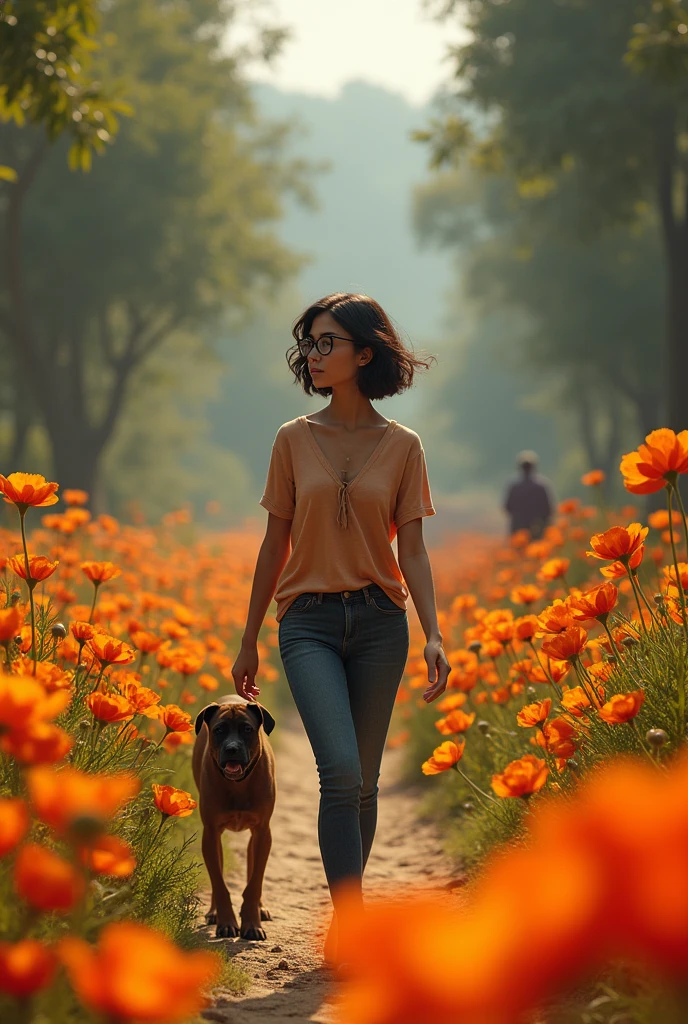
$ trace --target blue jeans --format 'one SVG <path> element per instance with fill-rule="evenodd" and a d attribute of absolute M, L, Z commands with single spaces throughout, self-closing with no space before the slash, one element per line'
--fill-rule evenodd
<path fill-rule="evenodd" d="M 330 891 L 339 881 L 361 880 L 376 830 L 379 769 L 394 704 L 407 660 L 409 644 L 408 612 L 394 603 L 376 583 L 355 591 L 304 593 L 296 598 L 279 622 L 279 648 L 287 680 L 315 756 L 320 782 L 318 837 L 323 864 Z"/>

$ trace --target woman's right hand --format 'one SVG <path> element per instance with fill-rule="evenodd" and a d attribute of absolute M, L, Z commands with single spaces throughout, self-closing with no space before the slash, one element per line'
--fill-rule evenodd
<path fill-rule="evenodd" d="M 259 658 L 256 644 L 242 644 L 239 654 L 231 670 L 237 694 L 249 701 L 257 700 L 260 690 L 255 681 L 258 672 Z"/>

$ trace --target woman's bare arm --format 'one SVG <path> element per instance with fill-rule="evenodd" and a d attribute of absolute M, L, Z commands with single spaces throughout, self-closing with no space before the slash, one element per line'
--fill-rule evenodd
<path fill-rule="evenodd" d="M 254 700 L 260 692 L 255 683 L 258 666 L 257 639 L 267 611 L 274 595 L 279 577 L 289 556 L 290 546 L 291 521 L 268 512 L 268 522 L 265 535 L 257 558 L 250 598 L 246 624 L 239 654 L 232 668 L 236 691 L 245 699 Z"/>

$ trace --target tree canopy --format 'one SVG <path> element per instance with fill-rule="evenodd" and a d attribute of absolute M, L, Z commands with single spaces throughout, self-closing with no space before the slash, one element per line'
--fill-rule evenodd
<path fill-rule="evenodd" d="M 271 226 L 281 213 L 281 197 L 288 188 L 305 195 L 304 165 L 282 158 L 283 127 L 259 124 L 248 95 L 242 54 L 223 51 L 221 44 L 232 21 L 233 9 L 215 0 L 115 0 L 103 10 L 92 67 L 104 89 L 123 92 L 134 113 L 123 121 L 116 144 L 83 176 L 71 172 L 65 156 L 71 142 L 63 137 L 46 149 L 45 129 L 5 128 L 4 143 L 19 169 L 19 182 L 5 184 L 3 245 L 7 284 L 0 293 L 0 320 L 5 344 L 32 405 L 45 424 L 52 446 L 53 470 L 64 485 L 93 489 L 102 453 L 114 435 L 134 373 L 175 333 L 185 338 L 184 351 L 200 346 L 223 317 L 237 320 L 292 272 L 299 261 L 277 241 Z M 22 189 L 27 153 L 41 151 L 30 188 Z M 20 244 L 12 246 L 12 223 L 21 222 Z M 261 45 L 273 45 L 275 37 L 268 32 Z"/>

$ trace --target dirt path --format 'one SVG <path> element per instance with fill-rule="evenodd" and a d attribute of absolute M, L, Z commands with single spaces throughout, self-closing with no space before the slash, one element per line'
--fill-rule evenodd
<path fill-rule="evenodd" d="M 203 1015 L 204 1019 L 235 1024 L 319 1022 L 326 1024 L 334 1019 L 327 999 L 331 991 L 330 974 L 322 965 L 323 929 L 330 920 L 325 911 L 331 905 L 317 842 L 318 778 L 313 756 L 299 719 L 281 725 L 281 743 L 276 752 L 278 793 L 272 824 L 273 844 L 264 885 L 264 902 L 274 920 L 266 922 L 267 942 L 226 940 L 236 963 L 255 980 L 246 994 L 240 997 L 222 996 Z M 364 878 L 364 888 L 381 893 L 405 881 L 446 891 L 452 884 L 451 865 L 441 851 L 437 832 L 431 822 L 419 821 L 417 814 L 418 795 L 400 786 L 397 780 L 401 752 L 389 748 L 384 755 L 381 772 L 377 833 Z M 244 879 L 247 832 L 225 838 L 237 855 L 238 871 L 226 875 L 234 905 L 238 909 Z"/>

